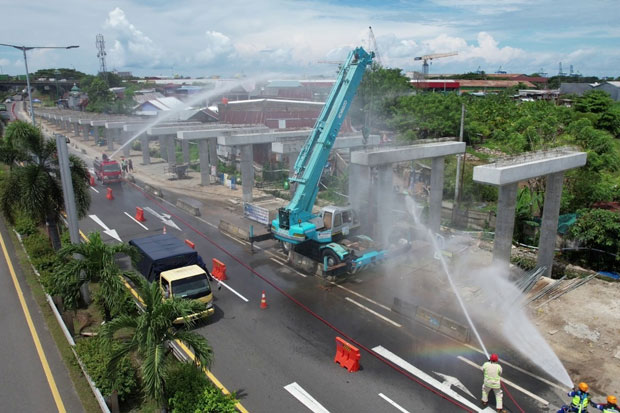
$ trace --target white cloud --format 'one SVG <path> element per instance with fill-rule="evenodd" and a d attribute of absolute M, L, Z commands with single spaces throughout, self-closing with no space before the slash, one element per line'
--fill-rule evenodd
<path fill-rule="evenodd" d="M 525 57 L 526 53 L 524 50 L 508 46 L 498 47 L 498 42 L 488 33 L 484 32 L 480 32 L 477 37 L 478 46 L 469 46 L 462 52 L 461 56 L 465 59 L 481 59 L 488 63 L 507 63 L 511 61 L 520 59 Z"/>
<path fill-rule="evenodd" d="M 196 61 L 203 63 L 213 63 L 219 60 L 224 60 L 233 57 L 237 53 L 231 39 L 222 33 L 215 31 L 206 31 L 205 35 L 204 48 L 200 51 L 196 53 Z"/>
<path fill-rule="evenodd" d="M 4 58 L 0 58 L 0 66 L 7 66 L 12 62 L 8 59 Z"/>
<path fill-rule="evenodd" d="M 112 66 L 127 67 L 158 67 L 164 53 L 150 38 L 128 21 L 124 11 L 118 7 L 109 12 L 107 20 L 105 21 L 104 28 L 108 29 L 114 42 L 112 47 L 108 53 L 110 60 L 109 64 Z"/>

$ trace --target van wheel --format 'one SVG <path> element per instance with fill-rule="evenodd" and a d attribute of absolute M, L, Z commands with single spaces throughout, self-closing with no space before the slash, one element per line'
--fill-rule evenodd
<path fill-rule="evenodd" d="M 327 258 L 327 263 L 328 267 L 332 267 L 340 263 L 341 261 L 337 254 L 332 250 L 328 248 L 325 248 L 321 253 L 321 262 L 323 263 L 325 262 L 325 258 Z"/>

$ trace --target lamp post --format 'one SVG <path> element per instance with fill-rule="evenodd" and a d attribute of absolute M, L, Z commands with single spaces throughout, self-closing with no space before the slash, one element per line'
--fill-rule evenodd
<path fill-rule="evenodd" d="M 56 93 L 56 106 L 58 103 L 58 77 L 59 77 L 61 73 L 57 68 L 54 72 L 55 77 Z"/>
<path fill-rule="evenodd" d="M 26 51 L 37 49 L 69 49 L 76 48 L 80 47 L 76 45 L 60 47 L 49 47 L 27 46 L 21 46 L 17 45 L 7 44 L 0 43 L 0 46 L 5 46 L 14 48 L 22 51 L 23 53 L 26 71 L 26 75 L 28 94 L 31 114 L 32 122 L 33 126 L 35 126 L 35 117 L 33 104 L 32 99 L 29 79 L 29 75 L 27 63 L 27 56 Z"/>

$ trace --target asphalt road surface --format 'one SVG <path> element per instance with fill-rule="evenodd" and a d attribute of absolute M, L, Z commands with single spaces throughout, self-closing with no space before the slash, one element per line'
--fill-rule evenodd
<path fill-rule="evenodd" d="M 2 248 L 0 263 L 0 334 L 0 405 L 1 412 L 25 412 L 40 413 L 56 411 L 63 412 L 84 412 L 55 343 L 46 327 L 43 317 L 36 302 L 32 296 L 21 270 L 14 251 L 22 246 L 13 244 L 3 221 L 0 221 L 0 233 Z"/>
<path fill-rule="evenodd" d="M 166 225 L 167 232 L 181 239 L 190 239 L 207 263 L 214 257 L 226 263 L 228 278 L 225 288 L 215 291 L 216 314 L 198 330 L 213 346 L 215 357 L 211 372 L 231 391 L 236 392 L 243 406 L 250 412 L 298 411 L 331 412 L 398 412 L 481 411 L 479 401 L 482 375 L 478 367 L 485 361 L 480 351 L 418 325 L 390 310 L 390 305 L 402 287 L 388 271 L 368 271 L 337 285 L 317 277 L 304 275 L 287 266 L 278 248 L 265 246 L 252 255 L 247 245 L 220 233 L 217 229 L 219 218 L 225 211 L 215 206 L 203 209 L 201 219 L 191 216 L 166 202 L 145 194 L 131 183 L 111 184 L 115 200 L 107 200 L 105 187 L 98 186 L 93 189 L 91 215 L 79 222 L 83 232 L 108 229 L 108 234 L 117 235 L 123 241 L 162 232 L 167 213 L 175 225 Z M 510 395 L 504 394 L 505 406 L 511 412 L 543 412 L 542 402 L 559 407 L 563 398 L 563 390 L 519 357 L 488 344 L 490 349 L 501 353 L 505 378 L 519 387 L 507 386 Z M 333 362 L 338 335 L 361 349 L 361 370 L 351 374 Z M 144 208 L 147 221 L 141 225 L 131 219 L 137 206 Z M 266 293 L 268 309 L 260 309 L 260 299 L 263 289 Z M 119 242 L 112 235 L 102 235 L 107 242 Z M 410 288 L 415 288 L 415 280 L 410 280 Z"/>

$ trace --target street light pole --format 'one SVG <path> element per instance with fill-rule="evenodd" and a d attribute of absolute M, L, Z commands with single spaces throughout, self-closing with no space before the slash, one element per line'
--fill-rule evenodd
<path fill-rule="evenodd" d="M 0 46 L 12 47 L 22 51 L 23 53 L 26 71 L 26 76 L 30 108 L 32 121 L 33 126 L 35 126 L 35 117 L 30 85 L 29 78 L 29 74 L 27 62 L 27 56 L 26 51 L 34 49 L 68 49 L 77 48 L 80 46 L 76 45 L 57 47 L 49 47 L 27 46 L 23 46 L 8 44 L 4 44 L 0 43 Z"/>

